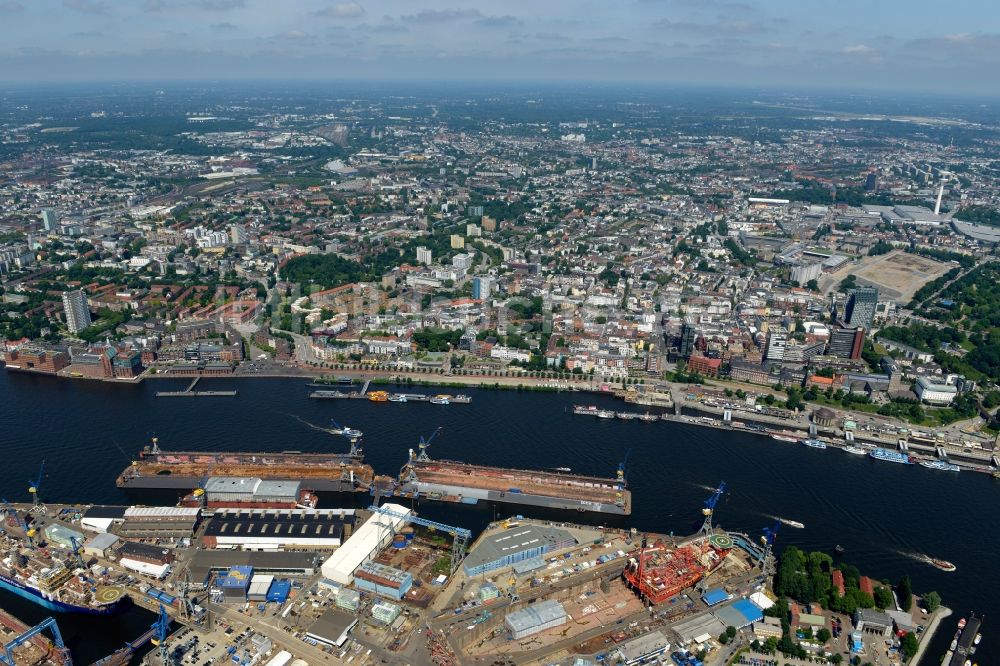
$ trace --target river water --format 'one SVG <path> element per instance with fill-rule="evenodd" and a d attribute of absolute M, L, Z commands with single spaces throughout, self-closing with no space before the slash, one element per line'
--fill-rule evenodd
<path fill-rule="evenodd" d="M 642 531 L 689 534 L 700 524 L 702 503 L 722 479 L 730 489 L 716 510 L 716 521 L 724 527 L 757 534 L 778 515 L 805 523 L 805 529 L 782 528 L 777 544 L 831 552 L 838 543 L 846 548 L 844 559 L 874 578 L 894 581 L 908 572 L 917 591 L 936 590 L 957 613 L 987 613 L 999 587 L 995 571 L 1000 483 L 983 474 L 947 473 L 778 442 L 762 436 L 675 423 L 601 420 L 569 413 L 574 401 L 625 410 L 621 403 L 609 397 L 583 394 L 469 390 L 472 404 L 439 406 L 422 403 L 373 403 L 357 400 L 311 400 L 303 379 L 202 380 L 199 390 L 240 389 L 236 398 L 155 398 L 154 391 L 183 389 L 187 381 L 157 380 L 134 386 L 3 373 L 0 383 L 0 490 L 9 501 L 28 501 L 27 480 L 35 478 L 42 458 L 47 464 L 40 497 L 51 502 L 128 503 L 145 499 L 115 488 L 115 477 L 154 434 L 164 449 L 346 451 L 347 442 L 306 425 L 326 426 L 331 418 L 365 432 L 366 461 L 380 474 L 396 474 L 419 439 L 442 427 L 429 450 L 430 456 L 491 465 L 536 468 L 571 467 L 577 473 L 610 476 L 628 455 L 627 478 L 633 494 L 633 513 L 628 519 L 572 514 L 567 519 L 633 527 Z M 518 513 L 546 518 L 567 514 L 540 513 L 528 507 L 460 506 L 422 503 L 418 510 L 426 517 L 478 530 L 495 517 Z M 59 624 L 77 646 L 91 641 L 94 653 L 120 647 L 118 634 L 92 641 L 88 623 L 66 617 Z M 118 623 L 125 635 L 139 635 L 153 618 L 143 611 L 134 611 Z M 987 623 L 978 663 L 1000 662 L 997 636 Z M 925 663 L 933 663 L 947 646 L 957 616 L 946 623 Z M 922 553 L 955 562 L 958 572 L 944 573 L 914 559 Z M 324 497 L 321 506 L 365 502 L 367 497 Z M 8 595 L 1 595 L 0 604 L 15 608 Z M 43 618 L 27 609 L 25 621 Z"/>

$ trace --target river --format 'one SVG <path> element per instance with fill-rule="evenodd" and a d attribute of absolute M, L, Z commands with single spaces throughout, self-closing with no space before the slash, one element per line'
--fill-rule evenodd
<path fill-rule="evenodd" d="M 777 545 L 832 552 L 837 543 L 845 547 L 844 559 L 874 578 L 894 580 L 908 572 L 917 591 L 937 590 L 958 615 L 988 611 L 997 588 L 993 557 L 1000 542 L 995 527 L 1000 511 L 1000 484 L 985 474 L 948 473 L 778 442 L 762 436 L 667 422 L 611 421 L 570 414 L 574 401 L 625 410 L 614 398 L 584 394 L 471 390 L 472 404 L 440 406 L 423 403 L 374 403 L 358 400 L 310 400 L 304 379 L 203 379 L 199 390 L 240 389 L 237 397 L 156 399 L 155 390 L 183 389 L 188 381 L 158 380 L 130 386 L 1 372 L 0 385 L 0 489 L 10 501 L 29 501 L 27 486 L 44 458 L 47 472 L 39 495 L 49 502 L 128 503 L 141 499 L 115 487 L 114 478 L 154 434 L 164 449 L 346 451 L 346 441 L 305 425 L 326 426 L 331 418 L 363 431 L 366 460 L 379 473 L 396 474 L 421 436 L 443 428 L 428 451 L 431 456 L 491 465 L 535 468 L 570 467 L 576 472 L 610 477 L 628 455 L 627 476 L 633 495 L 633 514 L 627 519 L 597 516 L 592 520 L 651 532 L 688 534 L 700 524 L 702 503 L 722 479 L 729 489 L 716 511 L 716 521 L 724 527 L 757 534 L 778 515 L 805 523 L 805 530 L 782 527 Z M 529 508 L 475 507 L 422 503 L 419 510 L 426 517 L 477 530 L 498 515 L 517 513 L 546 517 Z M 946 649 L 955 620 L 947 620 L 924 662 L 931 663 Z M 920 553 L 949 560 L 958 566 L 957 573 L 943 573 L 914 559 Z M 63 631 L 78 643 L 90 626 L 72 618 L 59 618 Z M 988 623 L 978 663 L 1000 657 Z M 138 635 L 153 617 L 137 610 L 126 620 Z M 366 501 L 366 497 L 323 497 L 323 507 Z M 120 646 L 117 635 L 94 648 L 109 651 Z M 574 513 L 569 520 L 587 520 Z"/>

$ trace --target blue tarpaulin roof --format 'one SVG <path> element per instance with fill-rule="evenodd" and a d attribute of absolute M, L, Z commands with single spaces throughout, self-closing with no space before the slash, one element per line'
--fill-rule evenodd
<path fill-rule="evenodd" d="M 715 605 L 727 600 L 729 596 L 727 592 L 721 588 L 715 588 L 705 592 L 702 596 L 702 600 L 709 606 Z"/>
<path fill-rule="evenodd" d="M 287 599 L 291 589 L 291 582 L 288 580 L 277 580 L 272 583 L 269 589 L 266 596 L 267 601 L 272 602 L 284 603 Z"/>
<path fill-rule="evenodd" d="M 740 599 L 730 604 L 712 612 L 721 622 L 727 626 L 733 626 L 737 628 L 742 628 L 759 621 L 763 619 L 763 613 L 758 607 L 748 600 L 744 599 Z"/>

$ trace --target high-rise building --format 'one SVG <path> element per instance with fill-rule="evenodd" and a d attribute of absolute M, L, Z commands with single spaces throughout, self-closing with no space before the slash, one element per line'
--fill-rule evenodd
<path fill-rule="evenodd" d="M 862 287 L 852 291 L 848 299 L 845 310 L 844 321 L 849 327 L 861 327 L 869 331 L 872 326 L 878 301 L 878 289 L 870 287 Z"/>
<path fill-rule="evenodd" d="M 828 350 L 828 354 L 839 358 L 852 359 L 859 359 L 863 350 L 865 329 L 861 327 L 855 328 L 836 328 L 831 330 Z"/>
<path fill-rule="evenodd" d="M 58 214 L 51 208 L 41 209 L 41 218 L 44 230 L 48 232 L 54 231 L 58 225 Z"/>
<path fill-rule="evenodd" d="M 687 359 L 692 355 L 695 349 L 695 345 L 697 334 L 693 322 L 686 320 L 682 327 L 679 353 L 680 357 Z"/>
<path fill-rule="evenodd" d="M 450 237 L 450 247 L 453 249 L 464 249 L 465 245 L 465 240 L 463 236 L 456 234 L 452 234 Z"/>
<path fill-rule="evenodd" d="M 492 291 L 493 282 L 491 278 L 483 276 L 473 278 L 472 283 L 472 298 L 479 300 L 485 300 L 489 299 Z"/>
<path fill-rule="evenodd" d="M 498 227 L 497 220 L 485 214 L 481 219 L 482 229 L 488 232 L 496 232 Z"/>
<path fill-rule="evenodd" d="M 787 335 L 783 332 L 772 330 L 768 335 L 766 352 L 765 356 L 766 360 L 781 361 L 785 360 L 785 351 L 787 344 Z"/>
<path fill-rule="evenodd" d="M 65 317 L 68 330 L 74 334 L 90 326 L 91 324 L 91 318 L 86 295 L 80 290 L 64 292 L 62 296 Z"/>
<path fill-rule="evenodd" d="M 417 262 L 426 265 L 430 265 L 432 262 L 432 251 L 428 248 L 421 246 L 416 249 L 416 256 Z"/>
<path fill-rule="evenodd" d="M 875 172 L 872 172 L 867 175 L 864 187 L 866 191 L 872 192 L 877 190 L 877 176 Z"/>
<path fill-rule="evenodd" d="M 482 217 L 484 213 L 484 207 L 480 205 L 475 206 L 469 206 L 467 209 L 467 213 L 469 217 Z"/>
<path fill-rule="evenodd" d="M 795 266 L 791 270 L 791 280 L 801 286 L 805 286 L 809 281 L 818 279 L 822 272 L 822 263 L 811 263 Z"/>

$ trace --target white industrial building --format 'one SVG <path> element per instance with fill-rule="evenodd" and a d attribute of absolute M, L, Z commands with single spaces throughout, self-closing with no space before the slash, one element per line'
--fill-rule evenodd
<path fill-rule="evenodd" d="M 560 626 L 567 623 L 568 616 L 562 604 L 555 600 L 546 600 L 508 614 L 505 619 L 505 623 L 513 639 L 517 640 L 540 632 L 553 627 Z"/>
<path fill-rule="evenodd" d="M 942 404 L 949 404 L 953 401 L 957 394 L 957 388 L 954 384 L 946 383 L 938 383 L 926 377 L 922 377 L 917 380 L 915 389 L 916 394 L 921 401 L 929 403 Z"/>
<path fill-rule="evenodd" d="M 321 570 L 324 577 L 342 585 L 350 585 L 353 581 L 353 574 L 362 564 L 373 559 L 379 551 L 389 545 L 393 537 L 406 521 L 402 518 L 392 517 L 381 514 L 374 514 L 344 542 L 342 546 L 328 559 L 323 563 Z M 395 513 L 408 516 L 412 513 L 410 509 L 400 505 L 389 503 L 382 507 Z"/>
<path fill-rule="evenodd" d="M 129 558 L 121 558 L 118 563 L 122 567 L 135 572 L 158 579 L 163 579 L 169 573 L 171 566 L 168 564 L 155 564 Z"/>

